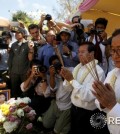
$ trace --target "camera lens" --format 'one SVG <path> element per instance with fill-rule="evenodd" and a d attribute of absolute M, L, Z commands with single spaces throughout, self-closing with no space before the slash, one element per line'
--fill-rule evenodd
<path fill-rule="evenodd" d="M 49 14 L 48 13 L 45 17 L 45 21 L 46 20 L 50 21 L 52 18 L 53 17 Z"/>

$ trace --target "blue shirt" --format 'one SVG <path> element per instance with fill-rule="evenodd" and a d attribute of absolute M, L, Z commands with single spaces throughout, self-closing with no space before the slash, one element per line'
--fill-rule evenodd
<path fill-rule="evenodd" d="M 38 48 L 38 58 L 37 59 L 43 62 L 43 64 L 47 67 L 49 67 L 49 58 L 54 55 L 55 55 L 55 52 L 53 46 L 51 44 L 47 44 L 42 47 Z"/>
<path fill-rule="evenodd" d="M 63 49 L 62 51 L 63 47 L 63 43 L 62 42 L 58 45 L 63 59 L 64 65 L 66 67 L 75 67 L 79 62 L 78 55 L 78 51 L 79 47 L 77 43 L 70 41 L 67 42 L 67 47 L 68 45 L 72 48 L 71 52 L 71 56 L 65 56 L 63 53 Z"/>

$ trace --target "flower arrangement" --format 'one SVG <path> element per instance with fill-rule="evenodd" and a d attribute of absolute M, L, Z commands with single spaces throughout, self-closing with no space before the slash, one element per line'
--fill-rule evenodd
<path fill-rule="evenodd" d="M 30 98 L 26 97 L 24 98 L 17 98 L 16 100 L 13 98 L 12 98 L 8 101 L 1 105 L 0 106 L 0 134 L 25 134 L 29 133 L 30 134 L 30 132 L 34 129 L 33 126 L 32 122 L 34 121 L 36 115 L 35 110 L 34 110 L 30 107 L 27 105 L 31 102 Z"/>

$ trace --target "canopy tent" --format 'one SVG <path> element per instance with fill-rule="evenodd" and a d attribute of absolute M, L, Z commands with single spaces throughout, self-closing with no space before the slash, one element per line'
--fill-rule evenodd
<path fill-rule="evenodd" d="M 3 17 L 0 17 L 0 27 L 8 27 L 10 24 L 9 20 Z"/>
<path fill-rule="evenodd" d="M 83 20 L 84 19 L 92 19 L 94 22 L 97 18 L 102 17 L 106 17 L 104 18 L 108 19 L 108 25 L 106 30 L 109 35 L 117 28 L 120 28 L 120 8 L 119 6 L 120 0 L 114 0 L 116 1 L 110 0 L 84 0 L 82 4 L 79 6 L 79 10 L 81 12 Z M 97 3 L 94 3 L 92 7 L 92 4 L 90 8 L 89 6 L 90 9 L 87 9 L 86 7 L 86 10 L 82 11 L 80 8 L 81 8 L 80 6 L 82 6 L 83 3 L 83 6 L 85 1 L 90 1 L 88 2 L 93 1 L 91 2 L 95 1 Z M 91 4 L 89 3 L 88 3 L 89 5 Z M 85 9 L 85 5 L 86 6 L 85 4 L 84 9 Z"/>

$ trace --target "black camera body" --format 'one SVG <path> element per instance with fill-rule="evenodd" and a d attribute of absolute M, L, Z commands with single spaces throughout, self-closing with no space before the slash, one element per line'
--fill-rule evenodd
<path fill-rule="evenodd" d="M 102 30 L 97 30 L 92 28 L 90 31 L 90 34 L 94 34 L 98 35 L 102 32 L 104 31 Z"/>
<path fill-rule="evenodd" d="M 52 20 L 52 16 L 49 14 L 48 13 L 45 17 L 45 20 L 49 21 Z"/>
<path fill-rule="evenodd" d="M 6 39 L 7 37 L 6 36 L 2 36 L 1 38 L 0 36 L 0 49 L 8 49 L 8 45 L 6 43 Z"/>
<path fill-rule="evenodd" d="M 82 28 L 82 26 L 75 26 L 75 29 L 78 36 L 82 35 L 84 32 Z M 81 23 L 80 22 L 80 24 L 81 24 Z"/>
<path fill-rule="evenodd" d="M 53 65 L 54 67 L 56 72 L 60 71 L 62 66 L 63 65 L 59 62 L 58 62 Z"/>
<path fill-rule="evenodd" d="M 47 70 L 46 66 L 40 65 L 36 65 L 35 67 L 34 65 L 35 71 L 35 73 L 38 74 L 40 73 L 38 72 L 45 73 L 47 72 Z"/>

